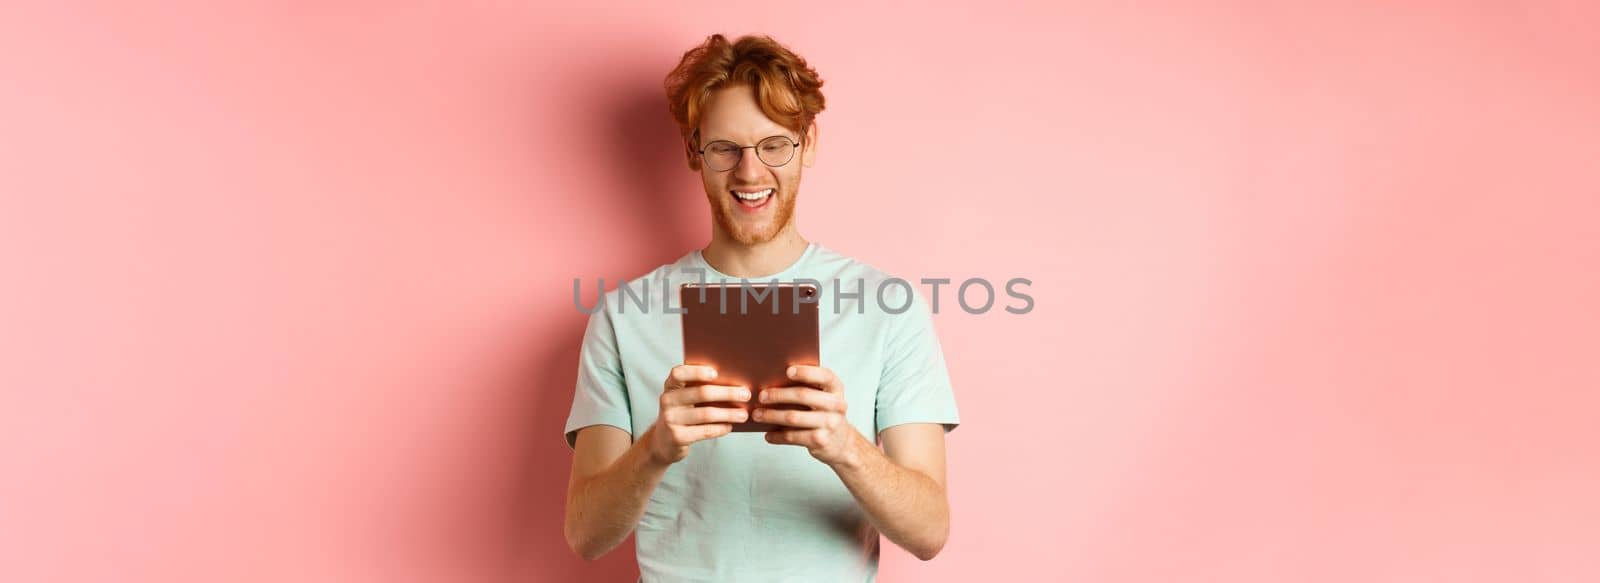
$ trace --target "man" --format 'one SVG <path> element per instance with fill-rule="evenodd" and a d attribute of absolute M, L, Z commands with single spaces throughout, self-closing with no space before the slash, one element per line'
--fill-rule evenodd
<path fill-rule="evenodd" d="M 909 285 L 883 285 L 889 275 L 802 238 L 793 219 L 803 167 L 812 166 L 818 149 L 815 115 L 823 109 L 822 82 L 804 60 L 770 38 L 746 36 L 732 43 L 717 34 L 686 54 L 666 80 L 670 107 L 684 135 L 689 166 L 700 173 L 714 219 L 710 244 L 625 285 L 635 293 L 677 289 L 678 284 L 704 280 L 818 281 L 821 367 L 791 366 L 793 386 L 760 390 L 762 403 L 804 405 L 809 411 L 694 406 L 699 403 L 747 400 L 753 387 L 719 385 L 710 367 L 684 365 L 679 314 L 662 309 L 659 298 L 646 310 L 612 290 L 590 319 L 582 347 L 576 394 L 564 435 L 575 450 L 566 505 L 565 535 L 572 549 L 587 560 L 602 556 L 635 531 L 641 581 L 780 581 L 857 582 L 876 579 L 879 533 L 926 561 L 941 551 L 949 532 L 943 437 L 959 420 L 941 349 L 925 304 Z M 788 428 L 766 433 L 729 433 L 748 417 Z"/>

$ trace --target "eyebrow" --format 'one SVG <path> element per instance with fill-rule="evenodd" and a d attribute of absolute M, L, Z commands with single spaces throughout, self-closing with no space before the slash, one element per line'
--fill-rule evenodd
<path fill-rule="evenodd" d="M 775 136 L 782 136 L 797 142 L 800 139 L 792 135 L 790 131 L 786 130 L 783 130 L 778 133 L 767 135 L 757 140 L 757 142 Z M 709 143 L 717 141 L 725 141 L 737 143 L 737 141 L 732 139 L 718 136 L 713 138 L 706 139 L 701 143 Z"/>

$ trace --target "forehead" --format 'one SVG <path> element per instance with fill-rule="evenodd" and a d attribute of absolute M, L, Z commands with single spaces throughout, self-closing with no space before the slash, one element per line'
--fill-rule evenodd
<path fill-rule="evenodd" d="M 747 85 L 733 85 L 716 90 L 708 99 L 700 124 L 702 141 L 727 140 L 744 143 L 751 143 L 773 135 L 791 135 L 790 131 L 766 116 L 759 107 L 753 88 Z"/>

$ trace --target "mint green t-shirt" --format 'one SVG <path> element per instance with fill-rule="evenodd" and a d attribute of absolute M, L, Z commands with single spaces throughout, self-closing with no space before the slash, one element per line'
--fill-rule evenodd
<path fill-rule="evenodd" d="M 836 474 L 801 447 L 767 444 L 762 433 L 735 433 L 693 444 L 686 458 L 671 466 L 651 496 L 635 531 L 640 580 L 651 583 L 700 582 L 872 582 L 877 574 L 879 534 Z M 776 274 L 748 280 L 752 283 L 810 281 L 819 285 L 820 363 L 844 381 L 849 421 L 869 440 L 888 427 L 908 423 L 940 423 L 949 431 L 958 424 L 958 414 L 942 351 L 924 301 L 911 282 L 895 281 L 877 269 L 812 243 L 795 263 Z M 679 308 L 678 284 L 696 282 L 741 281 L 712 269 L 698 250 L 627 283 L 630 296 L 613 289 L 604 296 L 604 308 L 592 314 L 583 341 L 574 401 L 564 431 L 570 447 L 579 429 L 599 424 L 617 426 L 638 439 L 656 420 L 665 377 L 683 361 L 681 315 L 665 308 Z M 593 310 L 592 291 L 582 306 Z"/>

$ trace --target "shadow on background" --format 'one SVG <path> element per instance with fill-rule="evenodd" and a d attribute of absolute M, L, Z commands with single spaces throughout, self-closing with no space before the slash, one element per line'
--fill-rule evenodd
<path fill-rule="evenodd" d="M 632 537 L 596 561 L 583 561 L 568 548 L 563 531 L 565 498 L 572 453 L 561 437 L 575 386 L 581 341 L 589 316 L 574 307 L 570 280 L 537 282 L 538 288 L 498 329 L 510 336 L 492 344 L 508 351 L 482 357 L 493 379 L 488 386 L 474 386 L 470 427 L 450 427 L 430 435 L 429 442 L 456 454 L 429 467 L 432 473 L 415 479 L 438 487 L 422 487 L 416 505 L 417 524 L 406 524 L 403 543 L 421 553 L 446 553 L 416 563 L 436 566 L 440 573 L 416 573 L 417 580 L 460 580 L 504 582 L 635 581 L 638 573 Z M 550 253 L 571 266 L 571 276 L 582 278 L 584 305 L 592 305 L 598 277 L 605 277 L 607 288 L 615 288 L 619 277 L 635 278 L 700 246 L 708 239 L 709 219 L 697 179 L 685 164 L 682 144 L 665 104 L 662 63 L 623 55 L 660 54 L 659 50 L 642 48 L 574 62 L 566 74 L 536 79 L 536 86 L 559 85 L 576 89 L 569 108 L 555 114 L 577 122 L 567 125 L 594 129 L 569 136 L 536 135 L 538 140 L 558 139 L 569 147 L 586 148 L 617 162 L 592 175 L 566 177 L 582 187 L 566 193 L 530 192 L 529 197 L 563 196 L 560 213 L 585 213 L 606 219 L 604 232 L 586 233 L 581 241 L 535 232 L 533 253 Z M 538 229 L 544 217 L 536 217 L 529 228 Z M 533 132 L 551 131 L 535 124 Z"/>
<path fill-rule="evenodd" d="M 616 288 L 616 277 L 634 278 L 703 244 L 707 235 L 696 227 L 707 223 L 705 204 L 683 159 L 681 140 L 667 110 L 659 64 L 593 63 L 594 67 L 618 72 L 610 83 L 594 84 L 592 108 L 573 114 L 593 118 L 596 146 L 617 160 L 615 175 L 584 177 L 608 192 L 569 194 L 583 197 L 587 211 L 615 217 L 616 229 L 581 243 L 627 249 L 592 263 L 579 253 L 573 263 L 586 280 L 582 292 L 587 306 L 595 295 L 594 277 L 605 276 L 607 288 Z M 521 566 L 520 581 L 633 581 L 638 574 L 632 537 L 596 562 L 584 562 L 568 549 L 563 535 L 564 499 L 572 453 L 560 437 L 572 400 L 581 341 L 589 317 L 573 307 L 570 287 L 564 287 L 557 305 L 539 306 L 535 344 L 546 348 L 515 381 L 520 399 L 532 401 L 520 408 L 515 433 L 527 450 L 520 455 L 519 495 L 506 507 L 519 527 L 510 539 L 518 542 L 509 550 Z M 555 252 L 574 252 L 580 242 L 574 241 L 571 248 Z"/>

